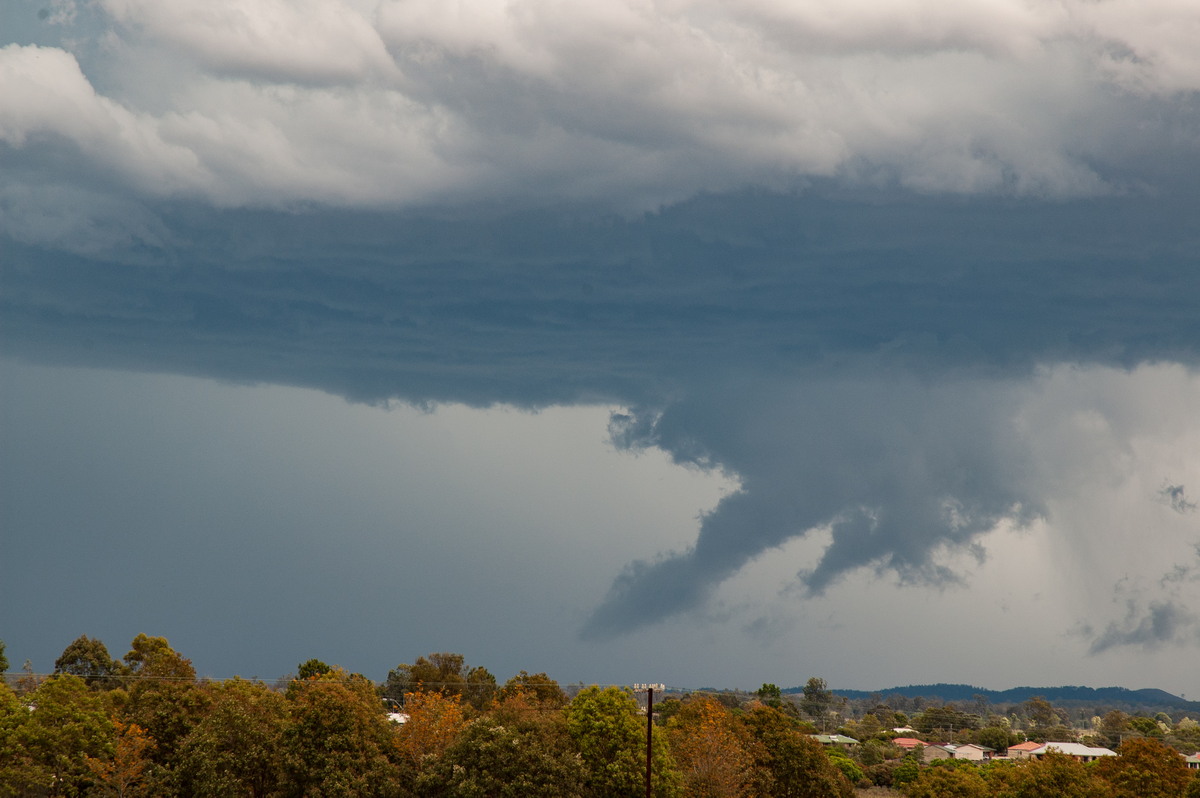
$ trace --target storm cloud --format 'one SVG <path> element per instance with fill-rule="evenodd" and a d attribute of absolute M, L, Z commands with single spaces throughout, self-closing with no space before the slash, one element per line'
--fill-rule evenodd
<path fill-rule="evenodd" d="M 1138 513 L 1171 515 L 1164 553 L 1187 547 L 1194 464 L 1156 419 L 1193 431 L 1200 335 L 1200 153 L 1198 11 L 1163 2 L 772 3 L 628 2 L 575 6 L 554 2 L 154 2 L 103 0 L 10 11 L 24 36 L 0 49 L 0 353 L 30 363 L 162 373 L 316 389 L 368 405 L 611 406 L 609 438 L 622 451 L 662 450 L 679 465 L 724 474 L 737 486 L 701 517 L 692 544 L 635 552 L 575 631 L 594 641 L 706 611 L 738 576 L 798 542 L 817 541 L 816 556 L 788 563 L 790 600 L 813 602 L 855 574 L 920 588 L 968 585 L 997 533 L 1052 527 L 1067 547 L 1118 548 L 1116 526 L 1081 534 L 1087 499 L 1124 485 Z M 1187 584 L 1139 597 L 1111 622 L 1088 618 L 1092 654 L 1195 637 Z"/>

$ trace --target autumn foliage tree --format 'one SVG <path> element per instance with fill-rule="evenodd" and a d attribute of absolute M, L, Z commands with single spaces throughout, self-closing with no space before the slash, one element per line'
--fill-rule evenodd
<path fill-rule="evenodd" d="M 754 757 L 752 750 L 756 743 L 744 725 L 726 708 L 711 697 L 702 696 L 685 702 L 668 726 L 671 753 L 682 773 L 686 794 L 698 798 L 737 798 L 754 794 Z"/>
<path fill-rule="evenodd" d="M 1188 770 L 1183 756 L 1161 742 L 1151 738 L 1129 738 L 1119 746 L 1117 757 L 1104 757 L 1093 764 L 1096 776 L 1104 785 L 1103 795 L 1115 798 L 1178 798 L 1184 794 L 1192 777 Z"/>

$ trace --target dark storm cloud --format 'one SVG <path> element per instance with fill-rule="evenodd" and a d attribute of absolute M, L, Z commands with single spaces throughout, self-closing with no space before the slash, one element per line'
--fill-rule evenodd
<path fill-rule="evenodd" d="M 661 447 L 679 461 L 727 469 L 742 485 L 705 518 L 694 547 L 630 565 L 586 627 L 589 634 L 602 636 L 701 606 L 719 584 L 751 560 L 814 528 L 828 528 L 832 541 L 819 561 L 797 574 L 806 592 L 817 595 L 849 571 L 867 566 L 907 582 L 945 584 L 961 577 L 940 558 L 947 550 L 975 551 L 981 536 L 1002 522 L 1022 524 L 1045 511 L 1020 442 L 1004 378 L 1030 374 L 1039 363 L 1070 361 L 1126 366 L 1149 360 L 1195 361 L 1200 345 L 1200 273 L 1193 267 L 1199 215 L 1185 198 L 1108 198 L 1067 204 L 846 195 L 831 188 L 793 196 L 758 192 L 706 196 L 635 218 L 548 211 L 412 213 L 213 211 L 183 204 L 139 215 L 122 239 L 110 221 L 93 228 L 98 244 L 51 249 L 34 236 L 7 239 L 2 268 L 4 352 L 34 361 L 153 370 L 315 387 L 361 401 L 508 403 L 524 406 L 603 401 L 632 408 L 612 423 L 617 445 Z"/>
<path fill-rule="evenodd" d="M 797 578 L 810 596 L 864 566 L 906 581 L 946 586 L 961 578 L 944 555 L 981 552 L 980 537 L 1001 524 L 1022 525 L 1047 512 L 1011 386 L 1046 364 L 1196 363 L 1200 348 L 1200 128 L 1194 100 L 1200 81 L 1193 30 L 1200 17 L 1167 0 L 1057 3 L 848 3 L 843 0 L 584 4 L 313 1 L 302 8 L 271 0 L 101 0 L 86 6 L 55 0 L 46 31 L 0 47 L 0 353 L 29 360 L 314 387 L 360 401 L 524 406 L 602 402 L 627 408 L 612 420 L 616 444 L 661 447 L 679 461 L 728 470 L 742 486 L 705 517 L 694 546 L 638 559 L 620 576 L 587 627 L 597 637 L 701 606 L 730 574 L 792 539 L 822 529 L 832 542 Z"/>

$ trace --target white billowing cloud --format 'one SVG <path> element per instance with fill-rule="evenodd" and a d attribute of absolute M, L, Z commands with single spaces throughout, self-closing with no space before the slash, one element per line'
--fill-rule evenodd
<path fill-rule="evenodd" d="M 159 121 L 148 115 L 137 113 L 95 92 L 73 55 L 56 48 L 9 45 L 0 50 L 0 141 L 14 149 L 30 149 L 37 145 L 51 146 L 60 141 L 69 142 L 94 173 L 113 172 L 147 192 L 167 195 L 180 188 L 207 186 L 210 182 L 194 151 L 168 142 L 158 132 Z"/>
<path fill-rule="evenodd" d="M 547 196 L 642 204 L 753 184 L 784 186 L 815 176 L 894 182 L 920 191 L 1055 196 L 1093 195 L 1113 189 L 1104 171 L 1120 162 L 1130 142 L 1180 135 L 1175 97 L 1200 88 L 1196 8 L 1172 0 L 1040 3 L 1017 0 L 777 3 L 766 0 L 731 7 L 702 0 L 637 0 L 592 4 L 521 0 L 444 3 L 425 0 L 329 0 L 232 2 L 104 0 L 112 29 L 90 56 L 88 74 L 64 51 L 11 47 L 2 51 L 0 121 L 10 147 L 27 148 L 33 136 L 59 137 L 86 159 L 142 193 L 202 196 L 221 204 L 285 205 L 297 202 L 383 205 Z M 1136 117 L 1148 101 L 1159 102 L 1155 121 Z"/>
<path fill-rule="evenodd" d="M 134 46 L 146 42 L 169 48 L 173 56 L 185 55 L 218 74 L 257 76 L 268 81 L 312 83 L 355 83 L 377 77 L 394 78 L 397 71 L 370 19 L 370 4 L 341 0 L 257 0 L 253 2 L 222 1 L 161 3 L 150 0 L 102 0 L 101 6 L 129 32 Z"/>

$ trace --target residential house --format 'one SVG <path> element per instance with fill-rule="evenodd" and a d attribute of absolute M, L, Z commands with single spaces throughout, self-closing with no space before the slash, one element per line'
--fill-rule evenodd
<path fill-rule="evenodd" d="M 909 751 L 917 747 L 926 747 L 930 744 L 916 738 L 904 737 L 898 737 L 892 740 L 893 744 L 906 751 Z"/>
<path fill-rule="evenodd" d="M 1029 755 L 1034 758 L 1041 759 L 1048 751 L 1057 751 L 1081 762 L 1087 763 L 1106 756 L 1117 756 L 1116 752 L 1106 748 L 1090 747 L 1079 743 L 1067 742 L 1047 742 L 1042 746 L 1031 751 Z"/>
<path fill-rule="evenodd" d="M 995 752 L 994 749 L 976 744 L 972 743 L 968 743 L 957 746 L 954 751 L 954 757 L 958 759 L 964 759 L 972 761 L 983 761 L 991 759 Z"/>
<path fill-rule="evenodd" d="M 832 747 L 839 747 L 843 749 L 850 749 L 859 745 L 859 741 L 853 738 L 844 735 L 836 734 L 817 734 L 812 736 L 824 745 Z"/>
<path fill-rule="evenodd" d="M 1006 754 L 1009 759 L 1017 759 L 1030 758 L 1030 753 L 1035 750 L 1042 748 L 1043 744 L 1031 741 L 1027 741 L 1012 746 L 1008 746 Z"/>

